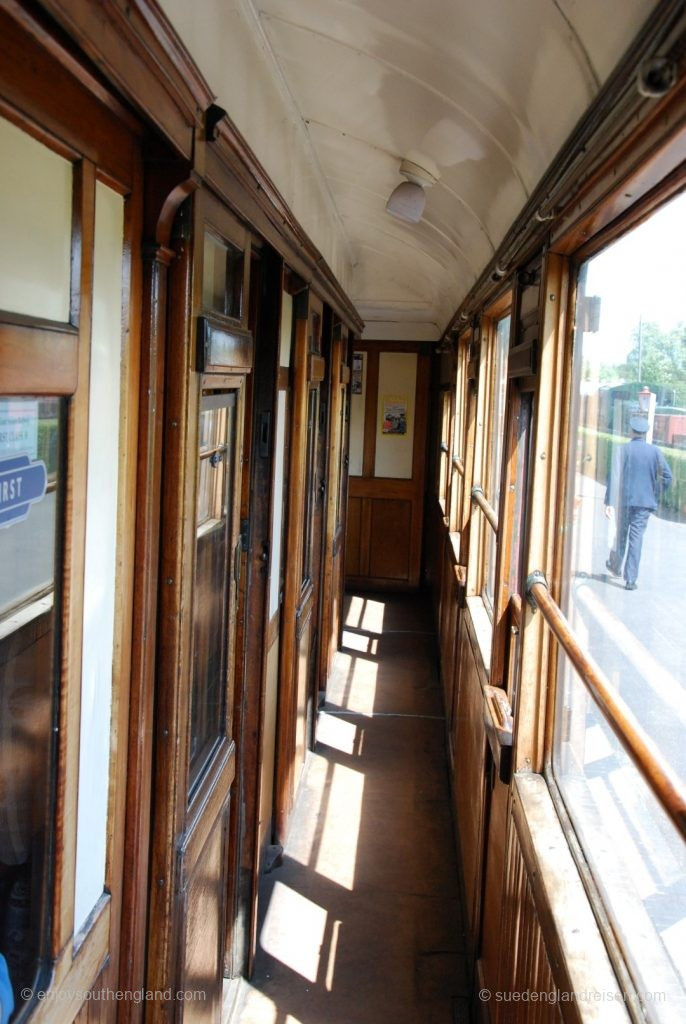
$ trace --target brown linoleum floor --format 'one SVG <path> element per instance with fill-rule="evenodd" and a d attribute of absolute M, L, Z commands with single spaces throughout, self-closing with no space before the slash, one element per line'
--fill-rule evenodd
<path fill-rule="evenodd" d="M 250 983 L 243 982 L 232 1024 L 465 1024 L 468 1020 L 468 984 L 448 786 L 442 703 L 436 669 L 435 640 L 429 611 L 415 597 L 347 596 L 343 642 L 318 722 L 317 745 L 306 766 L 281 865 L 263 878 L 260 898 L 262 913 L 256 970 Z"/>

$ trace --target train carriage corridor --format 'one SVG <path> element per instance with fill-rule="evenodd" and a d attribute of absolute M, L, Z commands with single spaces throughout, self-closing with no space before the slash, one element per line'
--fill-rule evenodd
<path fill-rule="evenodd" d="M 308 761 L 281 861 L 263 878 L 256 969 L 250 982 L 243 981 L 230 1024 L 375 1024 L 387 1020 L 399 1024 L 451 1024 L 468 1021 L 468 976 L 452 829 L 442 703 L 437 672 L 437 654 L 430 607 L 415 595 L 347 594 L 342 646 L 336 657 L 326 703 L 319 711 L 316 746 Z"/>

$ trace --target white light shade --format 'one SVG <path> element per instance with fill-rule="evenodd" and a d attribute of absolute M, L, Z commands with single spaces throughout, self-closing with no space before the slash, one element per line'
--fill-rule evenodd
<path fill-rule="evenodd" d="M 425 192 L 421 185 L 406 180 L 396 187 L 387 201 L 386 210 L 390 215 L 407 222 L 416 223 L 421 219 L 426 200 Z"/>

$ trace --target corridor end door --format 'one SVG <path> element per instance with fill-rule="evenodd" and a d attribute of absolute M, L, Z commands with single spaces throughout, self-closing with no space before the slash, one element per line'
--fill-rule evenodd
<path fill-rule="evenodd" d="M 370 342 L 358 344 L 352 356 L 350 414 L 348 527 L 345 552 L 347 585 L 359 588 L 404 590 L 416 588 L 420 581 L 426 445 L 429 357 L 418 344 Z"/>

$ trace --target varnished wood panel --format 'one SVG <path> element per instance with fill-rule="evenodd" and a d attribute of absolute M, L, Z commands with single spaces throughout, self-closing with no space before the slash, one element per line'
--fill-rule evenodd
<path fill-rule="evenodd" d="M 360 555 L 362 516 L 362 499 L 351 496 L 348 503 L 346 543 L 345 550 L 345 568 L 347 576 L 357 576 L 361 571 Z"/>
<path fill-rule="evenodd" d="M 33 395 L 49 394 L 54 395 L 70 395 L 76 390 L 78 378 L 78 332 L 68 330 L 45 330 L 4 323 L 0 325 L 0 378 L 3 390 L 16 395 L 26 394 Z M 45 368 L 49 364 L 54 365 L 54 370 L 46 379 Z"/>
<path fill-rule="evenodd" d="M 223 813 L 216 819 L 192 870 L 182 894 L 184 929 L 180 989 L 193 994 L 193 998 L 182 1002 L 177 1001 L 175 1017 L 187 1024 L 212 1024 L 218 1019 L 221 1000 L 223 961 L 222 957 L 223 939 L 222 930 L 223 914 L 216 911 L 224 906 L 226 882 L 226 867 L 225 844 L 228 814 L 228 802 Z"/>
<path fill-rule="evenodd" d="M 464 877 L 468 926 L 474 940 L 477 935 L 480 905 L 484 816 L 486 793 L 485 773 L 486 767 L 486 736 L 483 721 L 483 694 L 472 648 L 463 617 L 460 626 L 459 686 L 455 722 L 455 761 L 454 790 L 456 809 L 456 820 Z"/>
<path fill-rule="evenodd" d="M 378 578 L 387 578 L 397 580 L 407 580 L 409 575 L 409 564 L 412 523 L 412 504 L 408 501 L 389 500 L 377 499 L 373 504 L 371 514 L 371 530 L 369 560 L 369 575 Z"/>

